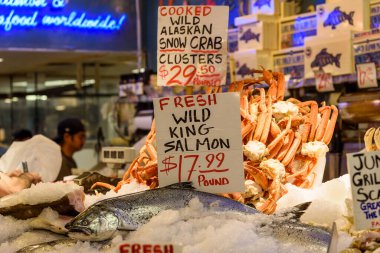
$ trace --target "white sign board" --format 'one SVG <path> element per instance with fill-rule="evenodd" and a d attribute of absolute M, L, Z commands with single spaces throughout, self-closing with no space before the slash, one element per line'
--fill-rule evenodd
<path fill-rule="evenodd" d="M 376 87 L 378 86 L 377 81 L 377 76 L 375 63 L 371 62 L 371 63 L 358 64 L 357 67 L 357 77 L 358 87 L 361 88 L 365 88 Z"/>
<path fill-rule="evenodd" d="M 160 187 L 180 182 L 192 181 L 194 187 L 203 191 L 215 193 L 238 192 L 244 191 L 244 177 L 242 143 L 239 98 L 239 93 L 217 93 L 219 94 L 179 96 L 154 99 L 154 110 L 156 122 L 156 133 L 158 160 L 158 174 Z"/>
<path fill-rule="evenodd" d="M 305 38 L 305 55 L 304 59 L 305 71 L 305 78 L 312 78 L 314 74 L 313 71 L 322 71 L 326 73 L 330 73 L 334 76 L 354 73 L 354 63 L 352 51 L 351 33 L 349 32 L 337 35 L 325 37 L 318 36 L 308 37 Z"/>
<path fill-rule="evenodd" d="M 261 21 L 257 21 L 249 24 L 240 26 L 238 29 L 239 34 L 238 35 L 239 40 L 238 41 L 238 46 L 239 50 L 259 49 L 263 49 L 263 22 Z"/>
<path fill-rule="evenodd" d="M 235 66 L 235 76 L 236 80 L 240 80 L 252 77 L 252 69 L 260 69 L 260 65 L 264 66 L 268 69 L 271 69 L 272 61 L 271 52 L 267 50 L 246 50 L 242 51 L 238 51 L 233 54 Z"/>
<path fill-rule="evenodd" d="M 330 35 L 334 33 L 345 32 L 350 30 L 355 31 L 361 31 L 369 29 L 369 18 L 370 13 L 369 0 L 341 0 L 316 6 L 317 8 L 317 32 L 318 36 L 323 35 Z"/>
<path fill-rule="evenodd" d="M 166 252 L 175 253 L 182 253 L 183 251 L 183 247 L 179 245 L 170 244 L 166 244 L 140 243 L 131 243 L 127 242 L 118 245 L 118 253 L 162 253 Z"/>
<path fill-rule="evenodd" d="M 353 153 L 347 154 L 347 163 L 350 176 L 353 200 L 354 222 L 355 230 L 380 229 L 380 151 L 373 151 L 375 152 Z"/>
<path fill-rule="evenodd" d="M 323 92 L 334 91 L 335 89 L 334 90 L 332 75 L 328 73 L 325 73 L 321 71 L 317 71 L 316 73 L 315 71 L 315 78 L 316 88 L 318 92 Z"/>
<path fill-rule="evenodd" d="M 158 76 L 158 86 L 187 86 L 191 85 L 216 86 L 225 84 L 227 67 L 228 28 L 229 6 L 189 6 L 161 6 L 158 10 L 158 52 L 157 56 Z"/>
<path fill-rule="evenodd" d="M 250 7 L 249 5 L 250 13 L 253 14 L 260 14 L 273 15 L 277 13 L 279 11 L 275 9 L 278 8 L 278 3 L 276 3 L 280 1 L 274 0 L 250 0 L 249 3 Z"/>

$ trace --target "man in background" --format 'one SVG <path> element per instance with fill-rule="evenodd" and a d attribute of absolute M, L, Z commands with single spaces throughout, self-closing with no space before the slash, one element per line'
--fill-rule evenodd
<path fill-rule="evenodd" d="M 26 129 L 20 129 L 12 133 L 12 138 L 13 136 L 12 142 L 15 141 L 24 141 L 29 139 L 33 137 L 33 133 L 30 130 Z"/>
<path fill-rule="evenodd" d="M 57 136 L 55 140 L 61 147 L 62 159 L 62 163 L 60 171 L 56 180 L 58 181 L 63 179 L 66 176 L 72 175 L 72 169 L 77 168 L 77 164 L 73 158 L 74 153 L 81 150 L 85 143 L 86 136 L 85 132 L 85 128 L 83 124 L 80 119 L 74 118 L 68 118 L 63 120 L 58 124 L 57 129 Z"/>

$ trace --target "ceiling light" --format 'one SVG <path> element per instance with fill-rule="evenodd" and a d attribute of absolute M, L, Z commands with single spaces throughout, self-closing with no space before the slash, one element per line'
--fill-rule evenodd
<path fill-rule="evenodd" d="M 75 80 L 53 80 L 49 81 L 45 81 L 45 86 L 48 87 L 53 87 L 60 86 L 71 85 L 76 84 L 77 81 Z M 88 79 L 90 80 L 86 80 L 81 84 L 84 85 L 88 85 L 96 83 L 94 79 Z"/>
<path fill-rule="evenodd" d="M 27 87 L 28 83 L 24 81 L 19 81 L 21 82 L 13 82 L 13 86 L 16 87 Z"/>
<path fill-rule="evenodd" d="M 146 72 L 145 71 L 145 68 L 141 68 L 139 69 L 133 69 L 132 72 L 133 73 L 137 74 L 142 73 Z"/>
<path fill-rule="evenodd" d="M 64 111 L 66 108 L 66 106 L 64 105 L 58 105 L 54 108 L 58 111 Z"/>
<path fill-rule="evenodd" d="M 5 60 L 2 58 L 0 58 L 0 62 L 3 62 Z"/>
<path fill-rule="evenodd" d="M 47 100 L 47 96 L 45 95 L 27 95 L 26 98 L 27 101 L 31 101 L 42 100 Z"/>
<path fill-rule="evenodd" d="M 33 101 L 37 100 L 37 96 L 35 95 L 28 95 L 25 97 L 27 101 Z"/>

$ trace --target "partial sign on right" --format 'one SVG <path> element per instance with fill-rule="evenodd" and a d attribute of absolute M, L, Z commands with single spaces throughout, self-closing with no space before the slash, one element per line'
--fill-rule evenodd
<path fill-rule="evenodd" d="M 380 151 L 374 151 L 372 152 L 363 152 L 347 154 L 347 166 L 349 171 L 353 201 L 354 221 L 355 230 L 376 229 L 380 228 L 380 155 Z"/>

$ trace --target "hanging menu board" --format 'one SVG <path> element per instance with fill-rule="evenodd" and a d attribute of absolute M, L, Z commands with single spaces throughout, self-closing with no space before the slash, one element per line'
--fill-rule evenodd
<path fill-rule="evenodd" d="M 244 192 L 244 177 L 240 112 L 240 99 L 238 93 L 217 93 L 219 94 L 179 96 L 154 99 L 154 110 L 156 122 L 156 128 L 158 175 L 160 187 L 181 182 L 192 181 L 194 187 L 203 191 L 216 193 L 237 192 Z"/>
<path fill-rule="evenodd" d="M 159 86 L 187 86 L 192 85 L 217 86 L 225 84 L 227 68 L 227 51 L 228 43 L 227 39 L 228 29 L 228 16 L 229 10 L 228 6 L 163 6 L 158 8 L 158 39 L 157 72 L 158 76 L 157 81 Z"/>

